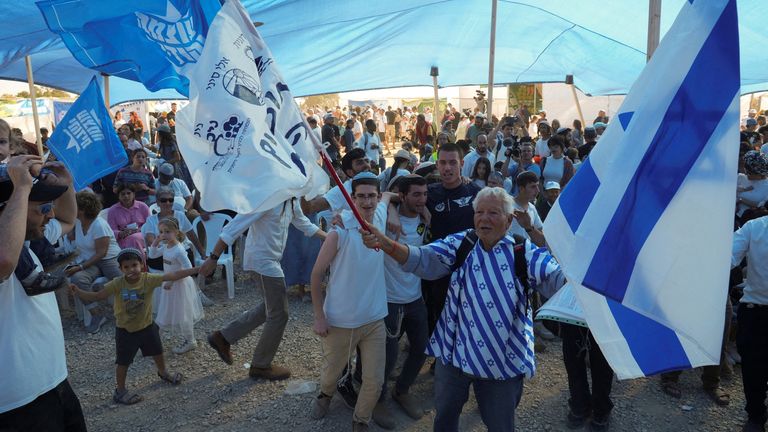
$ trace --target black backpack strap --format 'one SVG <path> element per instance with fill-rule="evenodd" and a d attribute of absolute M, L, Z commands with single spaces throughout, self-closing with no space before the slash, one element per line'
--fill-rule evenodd
<path fill-rule="evenodd" d="M 525 246 L 526 238 L 517 234 L 513 234 L 514 242 L 514 260 L 515 274 L 523 289 L 526 301 L 526 311 L 529 306 L 530 288 L 531 290 L 528 273 Z"/>
<path fill-rule="evenodd" d="M 466 260 L 470 252 L 474 246 L 478 239 L 477 234 L 474 229 L 469 229 L 466 233 L 465 237 L 463 238 L 457 250 L 456 257 L 454 264 L 452 268 L 452 272 L 460 268 Z"/>

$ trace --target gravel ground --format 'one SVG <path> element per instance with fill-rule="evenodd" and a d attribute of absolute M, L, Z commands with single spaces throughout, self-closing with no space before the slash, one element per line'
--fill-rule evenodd
<path fill-rule="evenodd" d="M 298 395 L 285 395 L 286 385 L 295 380 L 318 381 L 321 362 L 320 342 L 311 329 L 312 307 L 294 295 L 289 296 L 290 319 L 275 361 L 288 367 L 294 372 L 291 380 L 276 383 L 250 380 L 245 366 L 260 335 L 260 329 L 233 346 L 235 365 L 227 366 L 205 342 L 205 334 L 221 327 L 240 313 L 261 301 L 261 296 L 247 276 L 239 275 L 235 299 L 227 300 L 224 283 L 218 279 L 205 290 L 217 305 L 205 309 L 205 317 L 196 327 L 198 348 L 182 356 L 171 354 L 174 341 L 164 338 L 164 344 L 169 370 L 183 373 L 186 380 L 177 388 L 163 383 L 157 378 L 152 360 L 137 357 L 128 374 L 128 388 L 144 396 L 144 401 L 132 406 L 118 406 L 110 400 L 114 387 L 114 325 L 111 320 L 96 336 L 85 333 L 72 312 L 62 312 L 70 381 L 82 404 L 90 431 L 106 431 L 343 431 L 351 429 L 351 413 L 338 398 L 334 398 L 328 417 L 317 422 L 308 417 L 309 407 L 316 392 Z M 740 372 L 737 366 L 734 377 L 722 385 L 731 394 L 731 405 L 717 408 L 702 391 L 698 370 L 686 372 L 681 378 L 683 397 L 677 401 L 661 393 L 658 378 L 640 379 L 614 383 L 612 396 L 615 404 L 610 430 L 643 432 L 738 431 L 745 418 Z M 537 355 L 538 375 L 525 383 L 523 397 L 517 412 L 517 431 L 565 431 L 567 377 L 563 366 L 560 342 L 546 342 L 546 351 Z M 396 421 L 396 431 L 430 431 L 435 412 L 432 402 L 432 378 L 425 366 L 412 391 L 422 402 L 427 414 L 419 421 L 410 420 L 391 399 L 387 401 Z M 472 393 L 464 408 L 460 429 L 464 431 L 485 431 Z"/>

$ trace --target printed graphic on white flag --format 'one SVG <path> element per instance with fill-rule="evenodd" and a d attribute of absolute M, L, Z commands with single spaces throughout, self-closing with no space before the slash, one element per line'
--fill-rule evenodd
<path fill-rule="evenodd" d="M 317 162 L 319 156 L 310 141 L 306 124 L 268 49 L 238 1 L 230 0 L 225 3 L 211 24 L 202 52 L 196 64 L 187 67 L 185 72 L 190 81 L 190 103 L 177 114 L 177 131 L 179 148 L 189 168 L 196 186 L 201 192 L 201 206 L 209 210 L 231 209 L 239 213 L 267 210 L 292 197 L 313 196 L 327 188 L 328 178 Z"/>
<path fill-rule="evenodd" d="M 736 0 L 696 1 L 685 3 L 676 20 L 626 98 L 617 115 L 549 213 L 544 228 L 547 241 L 575 289 L 588 324 L 611 366 L 621 379 L 719 363 L 730 261 L 738 152 L 739 60 Z"/>

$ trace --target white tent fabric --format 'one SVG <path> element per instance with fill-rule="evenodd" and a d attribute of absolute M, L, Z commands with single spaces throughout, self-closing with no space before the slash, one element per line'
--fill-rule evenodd
<path fill-rule="evenodd" d="M 440 86 L 483 84 L 487 79 L 491 2 L 483 0 L 395 0 L 387 2 L 284 0 L 241 0 L 253 19 L 264 23 L 259 30 L 271 49 L 295 96 L 334 92 L 431 84 L 430 66 L 438 66 Z M 625 94 L 645 64 L 648 5 L 645 1 L 560 0 L 547 2 L 535 0 L 499 0 L 498 5 L 495 83 L 532 82 L 561 82 L 571 73 L 577 86 L 588 95 Z M 26 0 L 0 2 L 0 15 L 8 25 L 0 27 L 0 78 L 25 81 L 24 55 L 31 55 L 36 83 L 75 92 L 82 91 L 94 73 L 74 60 L 57 36 L 50 32 L 34 2 Z M 768 89 L 768 74 L 761 51 L 768 43 L 763 24 L 768 21 L 768 3 L 763 0 L 739 0 L 742 94 Z M 113 78 L 110 99 L 112 104 L 135 99 L 170 99 L 181 97 L 174 91 L 149 92 L 139 84 Z M 684 2 L 705 0 L 663 0 L 660 33 L 665 34 Z"/>

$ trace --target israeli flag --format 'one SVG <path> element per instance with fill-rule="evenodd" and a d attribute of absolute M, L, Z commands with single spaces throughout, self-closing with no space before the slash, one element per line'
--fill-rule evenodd
<path fill-rule="evenodd" d="M 729 271 L 737 172 L 739 125 L 739 49 L 736 0 L 689 0 L 626 98 L 618 114 L 551 211 L 544 226 L 545 237 L 571 283 L 575 285 L 588 325 L 618 377 L 624 379 L 719 363 Z"/>
<path fill-rule="evenodd" d="M 66 114 L 58 124 L 46 144 L 50 150 L 72 173 L 75 189 L 79 191 L 85 188 L 92 182 L 125 166 L 128 161 L 127 155 L 113 127 L 110 113 L 106 108 L 95 76 L 86 89 L 68 110 Z"/>
<path fill-rule="evenodd" d="M 305 196 L 311 197 L 326 190 L 330 180 L 317 163 L 319 154 L 311 142 L 308 128 L 268 48 L 254 27 L 249 16 L 237 0 L 228 0 L 211 24 L 205 45 L 197 63 L 186 71 L 190 84 L 190 103 L 177 113 L 177 132 L 179 147 L 190 169 L 195 184 L 201 192 L 201 206 L 209 210 L 230 209 L 240 213 L 268 210 L 290 198 Z"/>
<path fill-rule="evenodd" d="M 183 73 L 184 68 L 196 62 L 202 51 L 210 23 L 222 5 L 219 0 L 136 0 L 115 2 L 99 0 L 45 0 L 37 3 L 50 30 L 59 35 L 74 57 L 84 66 L 107 74 L 141 82 L 151 91 L 172 88 L 184 95 L 188 94 L 188 80 Z"/>

